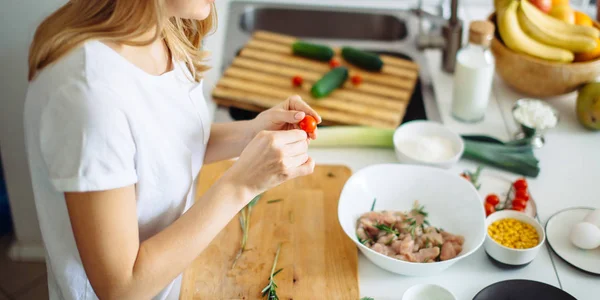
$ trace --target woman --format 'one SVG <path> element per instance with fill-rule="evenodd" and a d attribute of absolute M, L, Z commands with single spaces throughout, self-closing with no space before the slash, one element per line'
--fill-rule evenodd
<path fill-rule="evenodd" d="M 213 0 L 71 0 L 39 25 L 30 50 L 30 81 L 25 110 L 26 138 L 37 211 L 47 252 L 47 263 L 50 299 L 178 299 L 180 274 L 207 246 L 218 233 L 254 196 L 287 180 L 312 173 L 315 164 L 307 154 L 308 140 L 317 137 L 298 130 L 296 124 L 308 113 L 320 121 L 319 116 L 297 96 L 291 97 L 280 105 L 264 112 L 251 121 L 211 125 L 201 86 L 204 54 L 200 49 L 202 38 L 213 28 L 215 17 Z M 237 157 L 235 164 L 194 204 L 194 182 L 202 164 Z"/>

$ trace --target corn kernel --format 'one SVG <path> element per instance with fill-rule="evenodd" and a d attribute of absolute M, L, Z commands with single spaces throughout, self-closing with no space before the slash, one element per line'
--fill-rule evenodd
<path fill-rule="evenodd" d="M 534 247 L 539 243 L 539 238 L 537 232 L 533 226 L 527 223 L 511 218 L 506 218 L 493 222 L 488 228 L 488 235 L 495 241 L 504 246 L 515 249 L 526 249 Z"/>

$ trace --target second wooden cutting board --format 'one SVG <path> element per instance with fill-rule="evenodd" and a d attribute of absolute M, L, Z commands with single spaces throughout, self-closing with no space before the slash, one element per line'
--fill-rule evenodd
<path fill-rule="evenodd" d="M 340 227 L 337 216 L 337 204 L 342 187 L 351 174 L 350 170 L 343 166 L 317 166 L 313 175 L 295 179 L 265 193 L 253 208 L 250 221 L 250 231 L 247 243 L 247 249 L 232 269 L 232 262 L 239 249 L 242 235 L 238 218 L 233 219 L 184 273 L 180 299 L 261 299 L 260 290 L 266 286 L 278 244 L 282 244 L 277 268 L 284 268 L 275 278 L 280 299 L 359 299 L 357 257 L 357 249 Z M 231 161 L 204 166 L 200 175 L 198 191 L 201 196 L 231 165 Z M 277 199 L 281 201 L 271 203 L 267 201 Z"/>

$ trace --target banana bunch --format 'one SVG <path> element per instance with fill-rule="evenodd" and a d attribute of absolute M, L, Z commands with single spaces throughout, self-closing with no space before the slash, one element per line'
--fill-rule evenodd
<path fill-rule="evenodd" d="M 495 4 L 497 11 L 497 23 L 499 32 L 506 46 L 513 50 L 546 60 L 562 62 L 572 62 L 574 58 L 574 52 L 585 52 L 593 50 L 597 45 L 596 39 L 600 36 L 600 31 L 593 27 L 569 24 L 545 14 L 526 0 L 496 0 Z"/>

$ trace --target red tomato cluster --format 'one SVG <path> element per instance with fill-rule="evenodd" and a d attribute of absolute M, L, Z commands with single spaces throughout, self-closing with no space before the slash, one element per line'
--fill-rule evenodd
<path fill-rule="evenodd" d="M 528 190 L 528 185 L 526 180 L 523 178 L 515 181 L 512 185 L 509 191 L 509 195 L 507 201 L 500 206 L 500 200 L 498 196 L 494 194 L 490 194 L 486 197 L 484 205 L 486 216 L 488 216 L 498 210 L 506 209 L 510 209 L 523 212 L 527 206 L 527 202 L 528 202 L 530 198 Z"/>

